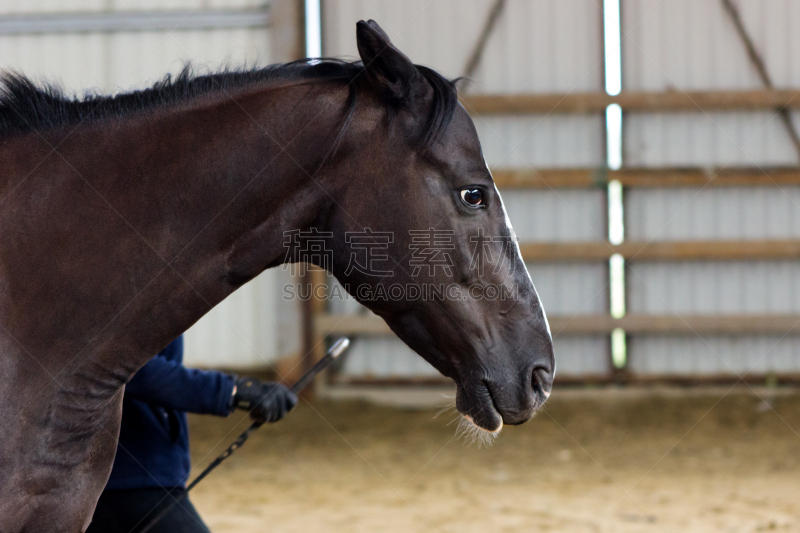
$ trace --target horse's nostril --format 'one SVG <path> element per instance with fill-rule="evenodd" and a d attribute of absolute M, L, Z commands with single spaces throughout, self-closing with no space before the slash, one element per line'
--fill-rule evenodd
<path fill-rule="evenodd" d="M 551 373 L 543 367 L 537 367 L 533 369 L 532 378 L 532 386 L 535 392 L 541 392 L 545 400 L 549 397 L 552 387 L 553 378 Z"/>

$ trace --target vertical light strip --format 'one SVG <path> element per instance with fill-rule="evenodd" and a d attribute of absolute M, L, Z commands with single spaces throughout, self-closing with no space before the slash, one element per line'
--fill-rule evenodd
<path fill-rule="evenodd" d="M 625 264 L 623 256 L 619 254 L 613 254 L 609 261 L 611 275 L 610 308 L 611 315 L 615 318 L 620 318 L 624 316 L 626 312 L 625 293 L 624 289 L 625 283 Z"/>
<path fill-rule="evenodd" d="M 620 93 L 621 89 L 621 55 L 620 0 L 604 0 L 603 10 L 604 20 L 604 43 L 605 65 L 605 82 L 606 92 L 610 95 L 616 95 Z"/>
<path fill-rule="evenodd" d="M 624 240 L 624 222 L 623 199 L 623 187 L 619 180 L 611 180 L 607 186 L 608 202 L 608 237 L 611 244 L 616 245 L 621 244 Z"/>
<path fill-rule="evenodd" d="M 606 109 L 607 158 L 607 164 L 609 169 L 614 170 L 620 169 L 622 165 L 622 108 L 617 104 L 611 104 Z"/>
<path fill-rule="evenodd" d="M 321 13 L 320 0 L 305 0 L 305 46 L 306 57 L 311 58 L 317 58 L 322 57 L 321 28 Z"/>
<path fill-rule="evenodd" d="M 621 91 L 622 85 L 620 0 L 604 0 L 603 6 L 604 28 L 605 88 L 608 95 L 618 95 Z M 622 166 L 622 108 L 616 104 L 610 104 L 606 110 L 606 119 L 607 167 L 611 170 L 619 170 Z M 613 318 L 621 318 L 626 314 L 625 269 L 625 260 L 620 254 L 614 254 L 609 261 L 609 284 L 610 312 Z M 616 245 L 624 241 L 623 189 L 619 180 L 611 180 L 608 185 L 607 193 L 608 199 L 608 234 L 609 242 Z M 611 334 L 612 364 L 617 368 L 625 368 L 627 361 L 627 347 L 625 330 L 617 327 Z"/>
<path fill-rule="evenodd" d="M 612 363 L 615 368 L 622 369 L 626 367 L 627 361 L 627 338 L 624 329 L 620 328 L 615 328 L 611 334 L 612 356 Z"/>

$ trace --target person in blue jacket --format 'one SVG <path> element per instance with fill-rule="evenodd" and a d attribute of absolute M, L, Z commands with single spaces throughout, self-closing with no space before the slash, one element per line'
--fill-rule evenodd
<path fill-rule="evenodd" d="M 120 436 L 111 475 L 98 503 L 91 523 L 86 533 L 129 533 L 142 527 L 165 507 L 179 500 L 149 531 L 153 533 L 209 533 L 208 529 L 185 494 L 185 486 L 191 467 L 186 412 L 227 416 L 236 408 L 249 410 L 252 419 L 261 422 L 274 422 L 284 417 L 297 403 L 297 396 L 292 390 L 279 383 L 269 382 L 264 383 L 252 378 L 240 378 L 220 372 L 189 369 L 183 365 L 183 338 L 179 337 L 137 372 L 125 388 Z"/>

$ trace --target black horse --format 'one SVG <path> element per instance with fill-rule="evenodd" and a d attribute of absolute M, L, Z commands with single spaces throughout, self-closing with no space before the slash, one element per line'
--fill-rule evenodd
<path fill-rule="evenodd" d="M 289 261 L 318 261 L 294 234 L 324 235 L 333 260 L 325 266 L 414 350 L 457 384 L 457 409 L 478 428 L 490 432 L 528 420 L 549 395 L 555 366 L 550 329 L 483 155 L 474 126 L 458 100 L 455 85 L 428 68 L 416 66 L 394 46 L 375 22 L 357 24 L 357 40 L 362 62 L 304 61 L 262 69 L 193 76 L 187 71 L 146 90 L 109 97 L 65 98 L 53 87 L 37 87 L 20 75 L 5 75 L 0 102 L 0 446 L 0 532 L 84 531 L 111 469 L 118 434 L 124 385 L 146 361 L 231 293 L 264 270 Z M 380 274 L 351 266 L 354 235 L 384 235 Z M 391 297 L 395 287 L 431 287 L 420 297 Z M 438 255 L 420 248 L 421 236 L 430 233 L 441 245 Z"/>

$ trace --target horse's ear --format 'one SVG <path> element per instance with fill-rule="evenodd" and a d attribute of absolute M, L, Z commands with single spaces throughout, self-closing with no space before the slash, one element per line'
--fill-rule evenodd
<path fill-rule="evenodd" d="M 360 20 L 357 24 L 357 44 L 360 56 L 363 62 L 367 76 L 377 89 L 393 100 L 404 101 L 410 96 L 418 80 L 418 72 L 410 59 L 392 44 L 388 36 L 373 19 L 366 22 Z"/>

